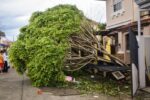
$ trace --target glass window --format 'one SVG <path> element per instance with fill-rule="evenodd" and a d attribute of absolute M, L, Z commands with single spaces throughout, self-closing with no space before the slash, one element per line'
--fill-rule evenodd
<path fill-rule="evenodd" d="M 118 11 L 122 9 L 122 0 L 113 0 L 113 8 L 114 12 Z"/>

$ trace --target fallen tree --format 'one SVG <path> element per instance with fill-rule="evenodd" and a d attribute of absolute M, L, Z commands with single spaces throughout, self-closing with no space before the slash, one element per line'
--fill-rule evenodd
<path fill-rule="evenodd" d="M 106 55 L 111 59 L 111 63 L 112 62 L 115 63 L 119 65 L 129 67 L 125 63 L 116 57 L 110 54 L 106 51 L 104 47 L 97 38 L 95 32 L 90 24 L 91 23 L 83 22 L 81 25 L 80 29 L 82 30 L 80 34 L 74 34 L 69 37 L 69 42 L 71 46 L 70 51 L 67 56 L 65 61 L 66 67 L 65 69 L 68 71 L 75 71 L 80 69 L 86 65 L 90 63 L 99 61 L 110 62 L 110 61 L 110 60 L 105 59 L 104 56 L 98 56 L 97 53 L 98 51 L 102 53 L 104 54 L 102 55 Z"/>
<path fill-rule="evenodd" d="M 61 5 L 51 8 L 44 12 L 34 12 L 29 21 L 29 25 L 25 26 L 26 27 L 21 28 L 19 37 L 15 43 L 13 43 L 13 44 L 9 50 L 9 57 L 10 61 L 12 64 L 20 74 L 22 74 L 26 71 L 28 76 L 29 76 L 32 81 L 34 86 L 48 86 L 50 85 L 55 86 L 63 84 L 65 76 L 64 71 L 74 71 L 78 70 L 86 65 L 86 64 L 91 63 L 98 60 L 107 62 L 108 60 L 103 57 L 98 57 L 96 52 L 99 51 L 106 55 L 110 57 L 114 63 L 120 64 L 122 66 L 127 66 L 122 61 L 106 52 L 105 48 L 103 46 L 96 38 L 95 33 L 93 29 L 90 24 L 90 22 L 83 14 L 83 13 L 74 6 L 66 5 Z"/>

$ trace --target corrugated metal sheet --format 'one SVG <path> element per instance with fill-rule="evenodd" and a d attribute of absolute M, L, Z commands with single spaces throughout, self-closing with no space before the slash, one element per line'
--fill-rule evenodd
<path fill-rule="evenodd" d="M 135 2 L 141 7 L 139 8 L 146 9 L 148 8 L 149 10 L 150 6 L 150 0 L 135 0 Z"/>

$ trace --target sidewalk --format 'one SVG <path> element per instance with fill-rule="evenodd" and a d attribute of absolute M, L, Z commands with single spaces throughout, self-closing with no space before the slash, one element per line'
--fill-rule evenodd
<path fill-rule="evenodd" d="M 38 94 L 37 92 L 39 89 L 32 86 L 31 87 L 31 83 L 30 80 L 26 77 L 24 78 L 24 82 L 23 80 L 23 76 L 19 76 L 15 71 L 14 69 L 10 69 L 9 72 L 2 75 L 0 75 L 0 100 L 1 100 L 131 100 L 126 98 L 124 99 L 120 97 L 121 98 L 119 99 L 119 97 L 111 97 L 103 95 L 77 95 L 63 96 L 55 95 L 51 92 L 50 91 L 48 92 L 43 92 L 42 94 Z"/>

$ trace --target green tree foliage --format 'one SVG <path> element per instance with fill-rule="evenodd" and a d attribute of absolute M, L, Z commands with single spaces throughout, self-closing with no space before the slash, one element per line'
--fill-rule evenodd
<path fill-rule="evenodd" d="M 98 26 L 100 30 L 102 30 L 106 29 L 106 24 L 104 23 L 100 23 Z"/>
<path fill-rule="evenodd" d="M 49 9 L 43 12 L 37 12 L 33 13 L 29 21 L 29 24 L 20 29 L 20 34 L 18 40 L 13 44 L 9 50 L 9 57 L 10 61 L 19 73 L 23 74 L 26 70 L 28 75 L 32 81 L 34 86 L 40 86 L 59 85 L 64 82 L 64 74 L 63 70 L 64 64 L 64 60 L 66 55 L 67 49 L 68 51 L 69 45 L 68 38 L 71 34 L 80 32 L 80 26 L 82 21 L 86 19 L 81 11 L 76 8 L 75 6 L 67 5 L 60 5 Z"/>

